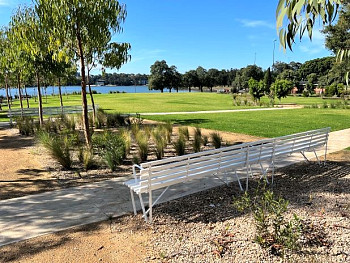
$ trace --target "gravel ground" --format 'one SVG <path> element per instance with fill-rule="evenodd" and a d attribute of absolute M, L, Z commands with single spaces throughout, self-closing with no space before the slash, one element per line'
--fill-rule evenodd
<path fill-rule="evenodd" d="M 238 195 L 239 191 L 236 185 L 223 186 L 160 205 L 154 211 L 155 216 L 154 221 L 150 252 L 145 261 L 164 262 L 281 262 L 285 261 L 294 262 L 350 262 L 350 256 L 350 166 L 349 162 L 328 162 L 326 166 L 320 166 L 316 163 L 296 165 L 279 170 L 275 178 L 274 192 L 290 201 L 287 217 L 291 217 L 294 213 L 303 219 L 304 231 L 299 241 L 304 245 L 301 250 L 297 252 L 286 251 L 284 258 L 273 255 L 269 249 L 263 249 L 253 241 L 255 236 L 255 225 L 251 215 L 238 212 L 232 204 L 233 197 Z M 257 185 L 257 179 L 250 184 L 250 189 L 255 189 Z"/>

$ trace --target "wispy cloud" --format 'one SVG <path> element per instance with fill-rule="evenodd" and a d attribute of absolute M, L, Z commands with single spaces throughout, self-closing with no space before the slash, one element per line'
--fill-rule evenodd
<path fill-rule="evenodd" d="M 324 51 L 325 45 L 325 36 L 321 33 L 319 29 L 315 29 L 313 32 L 312 39 L 312 41 L 310 41 L 307 35 L 303 37 L 299 48 L 302 52 L 314 55 L 323 51 Z"/>
<path fill-rule="evenodd" d="M 253 28 L 260 27 L 264 27 L 272 29 L 276 28 L 275 27 L 275 25 L 266 21 L 262 20 L 255 20 L 241 19 L 237 19 L 237 21 L 243 25 L 245 27 L 249 27 Z"/>
<path fill-rule="evenodd" d="M 0 0 L 0 6 L 10 6 L 10 0 Z"/>

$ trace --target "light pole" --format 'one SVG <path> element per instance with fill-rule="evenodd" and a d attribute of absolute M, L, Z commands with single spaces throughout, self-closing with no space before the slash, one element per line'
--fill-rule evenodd
<path fill-rule="evenodd" d="M 274 39 L 273 42 L 273 61 L 272 68 L 274 65 L 274 57 L 275 47 L 276 39 Z"/>

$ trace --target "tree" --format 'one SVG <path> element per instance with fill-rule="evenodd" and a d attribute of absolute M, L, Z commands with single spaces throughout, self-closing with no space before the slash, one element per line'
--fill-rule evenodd
<path fill-rule="evenodd" d="M 276 80 L 272 87 L 271 86 L 272 91 L 277 98 L 281 101 L 281 98 L 283 98 L 287 96 L 293 87 L 293 83 L 291 81 L 285 80 Z"/>
<path fill-rule="evenodd" d="M 213 68 L 208 70 L 207 75 L 206 86 L 209 87 L 210 91 L 211 93 L 213 88 L 213 87 L 219 85 L 220 81 L 220 74 L 219 70 Z"/>
<path fill-rule="evenodd" d="M 306 29 L 307 29 L 308 35 L 311 41 L 312 37 L 313 27 L 317 18 L 321 19 L 323 25 L 330 24 L 336 19 L 339 8 L 345 3 L 348 4 L 348 0 L 320 0 L 316 1 L 312 0 L 279 0 L 279 2 L 276 11 L 276 20 L 277 30 L 279 33 L 279 40 L 284 49 L 288 46 L 291 51 L 292 49 L 292 45 L 295 41 L 295 37 L 299 34 L 300 39 L 302 38 Z M 347 45 L 336 50 L 337 54 L 337 61 L 341 62 L 345 59 L 350 58 L 350 47 Z M 288 28 L 284 28 L 284 20 L 287 20 L 286 27 Z M 349 71 L 348 70 L 346 77 L 347 83 L 348 79 Z"/>
<path fill-rule="evenodd" d="M 8 109 L 11 110 L 11 106 L 9 92 L 9 86 L 8 81 L 9 75 L 8 77 L 9 71 L 9 58 L 8 53 L 11 47 L 11 46 L 8 39 L 6 34 L 7 30 L 8 29 L 4 28 L 0 31 L 0 76 L 1 74 L 4 81 L 5 86 L 6 94 Z"/>
<path fill-rule="evenodd" d="M 248 82 L 249 88 L 249 92 L 253 97 L 255 101 L 260 101 L 260 98 L 264 96 L 264 90 L 265 92 L 264 83 L 261 79 L 261 81 L 258 81 L 252 78 L 250 78 Z"/>
<path fill-rule="evenodd" d="M 170 93 L 172 88 L 176 89 L 177 93 L 182 81 L 182 77 L 180 73 L 177 70 L 176 66 L 172 65 L 169 69 L 168 67 L 168 77 L 167 81 L 168 83 L 169 91 Z"/>
<path fill-rule="evenodd" d="M 188 91 L 191 92 L 191 87 L 195 87 L 199 85 L 198 82 L 199 82 L 198 78 L 197 73 L 195 70 L 191 70 L 187 72 L 183 75 L 183 85 L 188 88 Z"/>
<path fill-rule="evenodd" d="M 15 17 L 13 21 L 13 25 L 16 25 L 16 30 L 12 31 L 17 37 L 18 42 L 15 42 L 21 50 L 26 56 L 26 62 L 30 64 L 34 69 L 37 81 L 38 102 L 39 110 L 39 121 L 41 126 L 43 123 L 43 112 L 41 91 L 40 82 L 41 75 L 44 73 L 47 68 L 48 64 L 48 60 L 51 60 L 49 52 L 50 41 L 52 41 L 52 38 L 49 32 L 43 28 L 34 9 L 28 7 L 22 8 L 21 7 L 17 9 Z"/>
<path fill-rule="evenodd" d="M 113 33 L 118 33 L 122 31 L 121 24 L 125 21 L 126 15 L 126 11 L 125 6 L 120 4 L 115 0 L 82 0 L 78 1 L 64 0 L 33 0 L 36 5 L 35 7 L 41 22 L 46 29 L 50 31 L 56 41 L 56 36 L 60 45 L 57 49 L 57 41 L 53 43 L 51 47 L 57 52 L 56 58 L 60 61 L 60 54 L 67 48 L 74 52 L 79 61 L 81 78 L 81 85 L 83 117 L 83 122 L 86 145 L 91 146 L 91 134 L 89 130 L 88 111 L 86 95 L 86 58 L 88 47 L 96 46 L 101 50 L 105 50 L 107 44 L 111 39 Z"/>
<path fill-rule="evenodd" d="M 270 66 L 266 71 L 264 75 L 264 81 L 263 79 L 265 91 L 267 93 L 269 93 L 271 86 L 272 82 L 272 78 L 270 68 Z"/>
<path fill-rule="evenodd" d="M 198 79 L 197 87 L 199 88 L 200 92 L 203 92 L 203 85 L 204 87 L 207 81 L 207 73 L 206 69 L 202 68 L 204 67 L 198 66 L 196 70 L 196 72 Z"/>
<path fill-rule="evenodd" d="M 164 59 L 163 61 L 157 61 L 152 65 L 150 69 L 149 84 L 149 89 L 154 90 L 160 90 L 162 94 L 164 89 L 168 86 L 168 79 L 169 67 Z"/>

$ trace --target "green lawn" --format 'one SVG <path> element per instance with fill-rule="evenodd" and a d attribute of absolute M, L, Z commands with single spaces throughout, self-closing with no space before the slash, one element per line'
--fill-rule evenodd
<path fill-rule="evenodd" d="M 202 114 L 180 115 L 170 115 L 144 116 L 148 119 L 163 121 L 170 121 L 178 124 L 185 125 L 198 126 L 204 128 L 247 134 L 264 137 L 274 137 L 330 126 L 333 131 L 348 128 L 350 128 L 350 110 L 338 109 L 294 109 L 290 110 L 264 111 L 228 113 Z"/>
<path fill-rule="evenodd" d="M 248 108 L 248 106 L 233 106 L 232 94 L 200 93 L 137 93 L 120 93 L 116 94 L 94 94 L 95 103 L 109 112 L 137 113 L 152 112 L 200 111 L 209 110 L 216 110 L 235 109 Z M 317 97 L 306 98 L 302 97 L 290 97 L 282 99 L 282 103 L 295 103 L 303 105 L 308 104 L 317 104 L 321 105 L 324 101 L 333 102 L 335 100 L 323 100 Z M 64 105 L 81 105 L 81 95 L 68 95 L 63 97 Z M 43 98 L 43 107 L 59 106 L 59 100 L 58 96 L 48 96 L 47 103 L 45 98 Z M 6 116 L 7 112 L 5 111 L 0 112 L 0 121 L 6 121 L 8 120 Z M 36 103 L 33 98 L 30 101 L 31 107 L 37 107 L 37 101 Z M 19 108 L 19 103 L 17 99 L 14 103 L 14 108 Z M 262 101 L 268 101 L 268 98 L 263 98 Z M 24 104 L 26 107 L 26 103 L 24 100 Z M 4 110 L 7 108 L 4 105 Z"/>

